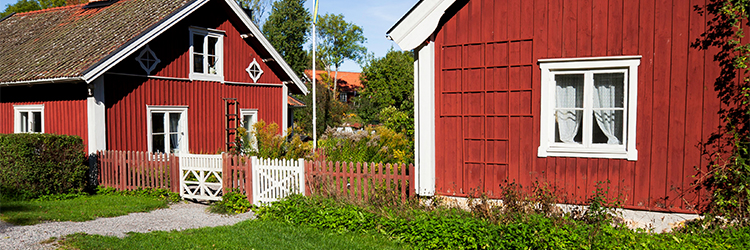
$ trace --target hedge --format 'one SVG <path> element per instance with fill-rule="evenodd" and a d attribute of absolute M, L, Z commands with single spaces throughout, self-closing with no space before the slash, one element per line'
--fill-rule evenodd
<path fill-rule="evenodd" d="M 33 198 L 43 195 L 67 193 L 83 191 L 86 186 L 86 175 L 88 168 L 85 164 L 84 146 L 81 138 L 77 136 L 46 134 L 0 134 L 0 194 L 5 197 L 19 198 L 24 199 Z"/>

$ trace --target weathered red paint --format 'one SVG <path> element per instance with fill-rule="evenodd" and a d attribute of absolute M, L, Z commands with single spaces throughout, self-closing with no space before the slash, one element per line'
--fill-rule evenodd
<path fill-rule="evenodd" d="M 706 29 L 706 17 L 695 12 L 692 6 L 705 4 L 703 0 L 683 1 L 634 1 L 561 0 L 508 1 L 472 0 L 447 11 L 448 20 L 438 27 L 435 39 L 436 49 L 436 192 L 441 195 L 465 196 L 478 189 L 498 198 L 502 186 L 513 182 L 528 187 L 538 180 L 548 183 L 557 189 L 562 200 L 572 203 L 583 203 L 596 188 L 597 183 L 609 190 L 608 198 L 619 198 L 629 208 L 688 212 L 694 207 L 701 194 L 688 192 L 695 173 L 694 167 L 706 164 L 697 147 L 698 143 L 707 139 L 720 122 L 716 114 L 720 105 L 713 88 L 713 81 L 720 71 L 710 55 L 715 51 L 699 51 L 688 46 Z M 638 160 L 538 157 L 536 151 L 539 145 L 540 73 L 537 62 L 540 58 L 642 55 L 638 82 L 637 139 Z"/>

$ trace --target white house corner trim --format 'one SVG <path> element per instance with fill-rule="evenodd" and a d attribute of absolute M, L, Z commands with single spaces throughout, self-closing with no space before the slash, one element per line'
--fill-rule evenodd
<path fill-rule="evenodd" d="M 435 194 L 435 185 L 436 181 L 435 170 L 435 161 L 436 159 L 435 148 L 436 139 L 435 128 L 435 50 L 434 43 L 430 42 L 414 50 L 418 59 L 415 60 L 415 93 L 417 102 L 415 114 L 415 133 L 417 133 L 417 143 L 418 147 L 416 155 L 417 159 L 416 163 L 417 193 L 422 196 L 431 196 Z"/>
<path fill-rule="evenodd" d="M 285 83 L 284 85 L 283 83 L 282 88 L 282 134 L 286 134 L 288 132 L 287 129 L 289 124 L 288 123 L 288 112 L 289 107 L 288 102 L 288 88 Z"/>
<path fill-rule="evenodd" d="M 87 119 L 88 141 L 88 153 L 91 154 L 95 153 L 100 150 L 106 150 L 106 123 L 104 91 L 104 76 L 100 76 L 88 85 L 89 94 L 87 100 Z"/>

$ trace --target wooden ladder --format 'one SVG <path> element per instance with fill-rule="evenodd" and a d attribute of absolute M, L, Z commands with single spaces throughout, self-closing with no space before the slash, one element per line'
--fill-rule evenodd
<path fill-rule="evenodd" d="M 226 151 L 228 152 L 232 150 L 233 148 L 238 146 L 235 141 L 237 134 L 237 130 L 240 126 L 241 119 L 240 114 L 239 107 L 239 103 L 236 98 L 222 98 L 225 103 L 225 116 L 226 138 Z"/>

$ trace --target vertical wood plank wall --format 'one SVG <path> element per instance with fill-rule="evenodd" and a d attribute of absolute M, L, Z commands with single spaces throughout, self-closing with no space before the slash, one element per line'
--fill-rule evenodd
<path fill-rule="evenodd" d="M 698 194 L 689 192 L 695 166 L 706 165 L 697 145 L 715 131 L 719 123 L 718 115 L 719 103 L 712 83 L 720 71 L 712 58 L 712 53 L 690 48 L 690 44 L 706 29 L 706 18 L 693 10 L 693 6 L 706 4 L 703 0 L 682 1 L 572 0 L 472 0 L 448 10 L 449 19 L 440 25 L 436 38 L 436 192 L 442 195 L 465 196 L 478 189 L 498 198 L 501 186 L 513 182 L 528 187 L 537 181 L 546 182 L 558 189 L 561 200 L 570 203 L 583 203 L 595 189 L 596 183 L 603 182 L 610 198 L 620 197 L 626 207 L 643 209 L 687 211 L 697 203 Z M 537 157 L 540 123 L 540 72 L 537 59 L 606 56 L 642 55 L 638 82 L 637 139 L 638 161 L 616 159 Z"/>

